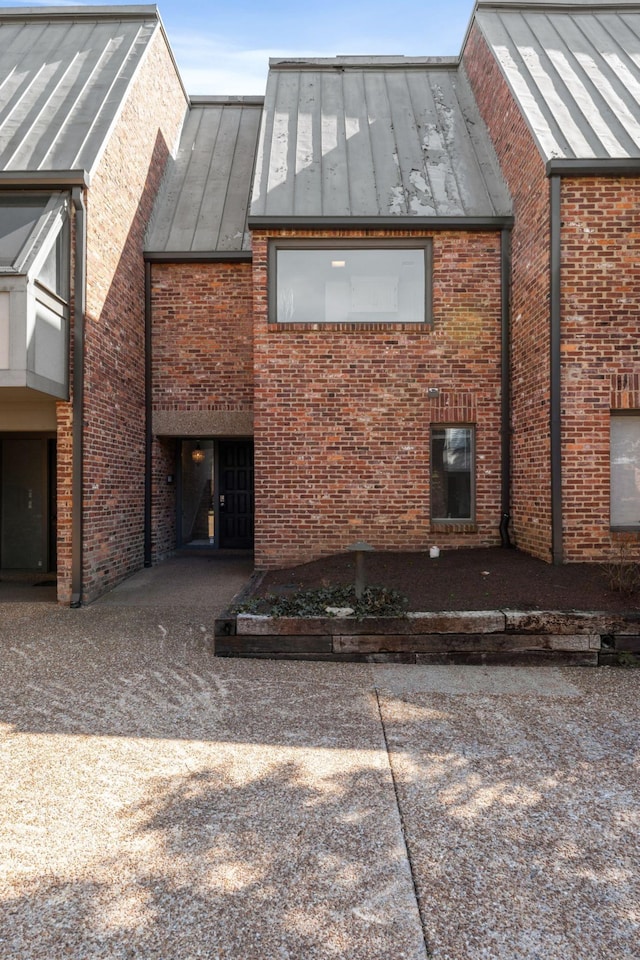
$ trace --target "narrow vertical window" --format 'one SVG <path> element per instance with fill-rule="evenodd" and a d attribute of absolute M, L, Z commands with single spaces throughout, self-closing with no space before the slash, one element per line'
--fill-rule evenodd
<path fill-rule="evenodd" d="M 610 493 L 610 515 L 612 527 L 640 529 L 640 413 L 629 415 L 613 415 L 611 419 L 610 448 L 610 470 L 611 474 Z"/>
<path fill-rule="evenodd" d="M 474 426 L 433 426 L 431 433 L 431 519 L 437 521 L 473 521 L 475 512 L 474 505 Z"/>

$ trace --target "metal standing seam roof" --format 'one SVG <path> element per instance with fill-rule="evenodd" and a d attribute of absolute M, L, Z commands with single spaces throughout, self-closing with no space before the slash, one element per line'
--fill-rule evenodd
<path fill-rule="evenodd" d="M 254 180 L 250 224 L 273 218 L 491 218 L 511 215 L 510 200 L 487 132 L 456 59 L 430 59 L 394 57 L 344 58 L 271 62 Z"/>
<path fill-rule="evenodd" d="M 170 161 L 156 204 L 146 243 L 147 257 L 169 259 L 176 254 L 201 256 L 250 251 L 251 244 L 247 221 L 252 178 L 263 100 L 256 97 L 214 98 L 192 98 L 191 108 L 186 119 L 175 161 Z"/>
<path fill-rule="evenodd" d="M 524 3 L 504 6 L 494 0 L 478 4 L 475 16 L 483 35 L 496 58 L 545 160 L 610 160 L 640 157 L 640 4 L 616 0 L 600 0 L 596 2 Z"/>
<path fill-rule="evenodd" d="M 84 170 L 91 174 L 97 164 L 138 67 L 156 32 L 161 26 L 156 7 L 146 5 L 115 7 L 0 8 L 0 171 L 27 173 Z"/>

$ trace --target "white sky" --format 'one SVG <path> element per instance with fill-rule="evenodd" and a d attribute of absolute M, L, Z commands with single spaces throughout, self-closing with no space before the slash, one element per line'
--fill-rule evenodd
<path fill-rule="evenodd" d="M 209 0 L 159 0 L 158 7 L 187 90 L 192 95 L 263 94 L 269 56 L 334 56 L 340 54 L 377 54 L 417 56 L 453 56 L 458 54 L 473 8 L 473 0 L 381 0 L 355 1 L 319 0 L 314 4 L 284 0 L 244 0 L 220 2 Z M 34 0 L 0 0 L 0 7 L 78 5 L 79 0 L 38 3 Z M 102 5 L 99 0 L 89 0 L 89 5 Z"/>

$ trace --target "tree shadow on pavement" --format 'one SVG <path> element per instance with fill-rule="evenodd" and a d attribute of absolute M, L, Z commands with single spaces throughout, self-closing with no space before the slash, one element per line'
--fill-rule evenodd
<path fill-rule="evenodd" d="M 269 960 L 273 958 L 417 958 L 425 956 L 422 932 L 396 816 L 389 813 L 390 783 L 379 763 L 364 759 L 355 769 L 345 770 L 345 756 L 291 758 L 282 763 L 255 746 L 247 751 L 243 762 L 232 762 L 223 747 L 214 768 L 153 779 L 141 800 L 120 811 L 124 838 L 110 856 L 95 856 L 62 872 L 44 864 L 40 877 L 16 878 L 13 894 L 4 886 L 0 950 L 3 960 L 100 957 L 178 960 L 194 957 Z"/>

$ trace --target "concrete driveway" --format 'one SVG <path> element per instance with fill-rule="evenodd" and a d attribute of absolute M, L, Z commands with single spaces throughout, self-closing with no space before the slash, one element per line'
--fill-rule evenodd
<path fill-rule="evenodd" d="M 0 956 L 5 960 L 120 958 L 269 960 L 327 958 L 379 958 L 621 960 L 640 958 L 640 671 L 578 668 L 454 667 L 216 660 L 209 651 L 216 602 L 193 595 L 182 606 L 163 591 L 148 603 L 132 603 L 132 584 L 98 604 L 75 611 L 40 603 L 0 604 Z"/>

